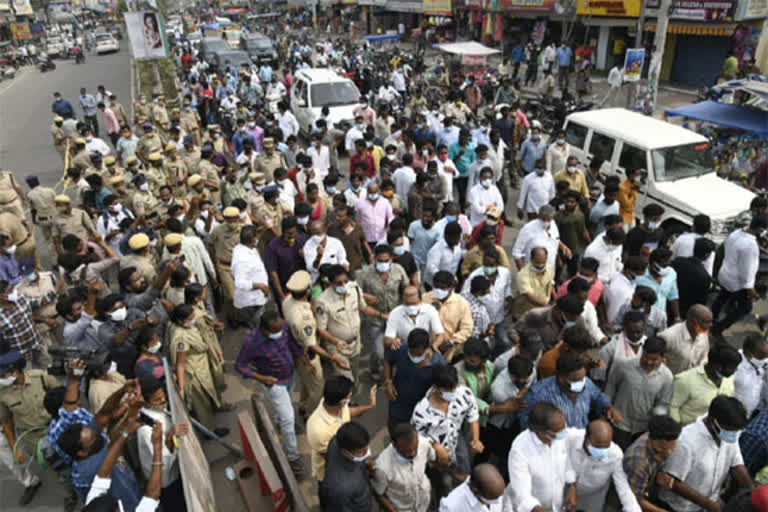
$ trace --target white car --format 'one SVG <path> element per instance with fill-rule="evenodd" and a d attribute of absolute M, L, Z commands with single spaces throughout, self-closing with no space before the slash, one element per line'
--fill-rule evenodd
<path fill-rule="evenodd" d="M 335 123 L 344 122 L 352 123 L 354 119 L 353 111 L 359 102 L 360 93 L 355 84 L 350 79 L 340 76 L 332 69 L 313 68 L 300 70 L 296 73 L 290 95 L 290 103 L 291 109 L 298 121 L 301 131 L 307 134 L 311 133 L 313 121 L 320 116 L 322 107 L 327 106 L 329 110 L 328 123 L 330 129 Z"/>
<path fill-rule="evenodd" d="M 46 48 L 46 52 L 49 57 L 62 57 L 65 52 L 65 47 L 63 38 L 57 35 L 48 37 Z"/>
<path fill-rule="evenodd" d="M 110 34 L 105 33 L 101 34 L 96 34 L 96 50 L 97 54 L 102 54 L 112 52 L 119 52 L 119 44 L 117 40 Z"/>

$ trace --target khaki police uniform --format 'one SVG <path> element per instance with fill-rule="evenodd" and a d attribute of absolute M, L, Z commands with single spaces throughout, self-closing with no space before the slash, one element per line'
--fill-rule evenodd
<path fill-rule="evenodd" d="M 150 134 L 146 134 L 141 137 L 137 146 L 136 152 L 143 160 L 147 159 L 149 154 L 156 152 L 162 152 L 163 144 L 160 136 L 153 130 Z"/>
<path fill-rule="evenodd" d="M 174 195 L 179 198 L 186 196 L 186 175 L 188 170 L 186 165 L 183 160 L 177 157 L 169 157 L 164 160 L 163 170 L 167 180 L 171 182 Z"/>
<path fill-rule="evenodd" d="M 317 324 L 312 309 L 311 303 L 307 300 L 296 300 L 293 296 L 289 296 L 283 301 L 282 308 L 283 314 L 294 338 L 303 348 L 311 364 L 313 371 L 308 370 L 304 364 L 296 364 L 296 369 L 299 377 L 300 404 L 299 409 L 308 415 L 315 410 L 322 396 L 323 382 L 323 371 L 320 356 L 313 352 L 306 350 L 310 347 L 317 345 Z M 311 284 L 307 275 L 307 287 Z M 291 289 L 289 279 L 288 288 Z"/>
<path fill-rule="evenodd" d="M 178 353 L 186 353 L 185 376 L 185 387 L 184 391 L 186 404 L 198 421 L 211 431 L 215 428 L 214 412 L 221 404 L 211 371 L 211 364 L 209 358 L 209 346 L 203 339 L 197 327 L 187 328 L 171 323 L 168 328 L 169 348 L 172 364 L 177 366 Z"/>
<path fill-rule="evenodd" d="M 52 243 L 54 226 L 53 221 L 57 213 L 55 206 L 55 191 L 51 188 L 39 185 L 28 192 L 27 196 L 31 209 L 35 211 L 37 224 L 42 232 L 45 243 Z"/>
<path fill-rule="evenodd" d="M 93 223 L 89 215 L 82 209 L 73 207 L 69 213 L 64 213 L 58 212 L 54 218 L 54 235 L 60 242 L 66 234 L 71 234 L 75 235 L 82 240 L 88 240 L 96 231 Z"/>
<path fill-rule="evenodd" d="M 161 209 L 161 203 L 154 195 L 147 191 L 137 190 L 133 196 L 133 207 L 134 205 L 136 215 L 144 215 L 153 222 L 157 222 Z"/>
<path fill-rule="evenodd" d="M 184 162 L 190 175 L 197 173 L 199 173 L 199 168 L 201 161 L 201 154 L 199 149 L 196 147 L 190 151 L 185 148 L 179 149 L 179 155 Z"/>
<path fill-rule="evenodd" d="M 33 282 L 23 279 L 17 287 L 19 293 L 28 297 L 41 297 L 45 295 L 49 292 L 55 290 L 55 283 L 53 273 L 47 272 L 38 272 L 38 279 Z M 58 343 L 58 338 L 55 330 L 51 329 L 48 324 L 42 321 L 36 321 L 34 324 L 43 341 L 43 349 L 47 354 L 47 349 L 53 344 Z M 44 319 L 54 319 L 58 316 L 55 307 L 55 301 L 52 301 L 47 304 L 33 309 L 33 314 L 37 317 Z"/>
<path fill-rule="evenodd" d="M 194 109 L 191 108 L 182 110 L 180 118 L 180 126 L 182 130 L 193 137 L 193 141 L 196 146 L 200 144 L 201 140 L 200 127 L 200 118 L 198 112 Z"/>
<path fill-rule="evenodd" d="M 138 102 L 134 104 L 134 124 L 140 125 L 147 121 L 151 120 L 151 105 L 144 103 Z"/>
<path fill-rule="evenodd" d="M 23 219 L 26 217 L 22 206 L 22 203 L 17 190 L 17 185 L 10 171 L 0 171 L 0 212 L 11 212 Z"/>
<path fill-rule="evenodd" d="M 231 269 L 231 262 L 233 249 L 240 242 L 240 233 L 242 226 L 241 222 L 236 223 L 224 222 L 213 229 L 208 238 L 208 243 L 212 247 L 215 254 L 214 266 L 215 265 L 222 293 L 228 304 L 231 304 L 234 296 L 234 279 Z"/>
<path fill-rule="evenodd" d="M 43 404 L 44 398 L 47 390 L 56 388 L 60 385 L 57 379 L 49 375 L 43 370 L 28 369 L 24 371 L 24 383 L 20 386 L 15 383 L 9 386 L 0 388 L 0 420 L 10 417 L 13 422 L 17 439 L 25 432 L 31 429 L 42 427 L 41 429 L 30 433 L 24 436 L 21 443 L 27 456 L 35 455 L 38 441 L 47 433 L 47 427 L 51 419 Z"/>
<path fill-rule="evenodd" d="M 27 228 L 24 220 L 9 212 L 2 212 L 0 215 L 0 233 L 7 235 L 17 247 L 15 254 L 16 261 L 20 261 L 27 258 L 31 258 L 35 263 L 36 269 L 41 269 L 41 267 L 37 250 L 35 239 Z"/>
<path fill-rule="evenodd" d="M 66 133 L 61 126 L 58 126 L 54 123 L 51 127 L 51 133 L 53 140 L 55 148 L 60 155 L 62 161 L 64 160 L 67 148 L 67 137 Z"/>
<path fill-rule="evenodd" d="M 218 335 L 213 326 L 216 320 L 208 311 L 202 302 L 194 305 L 195 319 L 195 325 L 198 329 L 202 337 L 208 344 L 208 356 L 210 363 L 210 371 L 217 391 L 222 392 L 226 386 L 224 377 L 223 358 L 223 352 Z"/>
<path fill-rule="evenodd" d="M 168 138 L 168 132 L 170 128 L 170 122 L 167 110 L 163 103 L 158 102 L 152 106 L 151 114 L 154 125 L 159 131 L 160 138 L 165 142 Z"/>
<path fill-rule="evenodd" d="M 137 272 L 144 277 L 149 285 L 151 285 L 157 275 L 156 261 L 149 255 L 129 254 L 120 258 L 120 270 L 130 267 L 135 267 Z M 153 251 L 151 249 L 149 253 L 150 255 Z"/>
<path fill-rule="evenodd" d="M 323 361 L 324 372 L 326 376 L 339 374 L 347 377 L 357 384 L 359 372 L 359 356 L 361 351 L 360 328 L 360 318 L 361 312 L 365 307 L 362 291 L 354 281 L 348 281 L 347 286 L 347 293 L 343 295 L 337 294 L 333 287 L 329 287 L 316 299 L 315 310 L 318 329 L 324 329 L 345 342 L 340 348 L 325 342 L 324 347 L 329 353 L 338 355 L 340 359 L 344 360 L 350 365 L 350 370 L 343 370 L 328 361 Z"/>
<path fill-rule="evenodd" d="M 219 168 L 209 160 L 202 159 L 198 167 L 198 173 L 201 177 L 212 185 L 216 187 L 216 190 L 212 190 L 209 186 L 211 201 L 216 205 L 221 204 L 220 180 L 219 175 Z"/>
<path fill-rule="evenodd" d="M 87 150 L 84 148 L 75 155 L 72 161 L 72 166 L 78 168 L 83 172 L 91 166 L 90 158 Z"/>
<path fill-rule="evenodd" d="M 130 124 L 126 111 L 124 107 L 120 102 L 116 101 L 110 101 L 110 107 L 117 119 L 120 127 L 130 126 Z"/>
<path fill-rule="evenodd" d="M 270 156 L 265 152 L 259 154 L 255 160 L 254 171 L 264 173 L 266 182 L 269 183 L 274 179 L 273 174 L 275 169 L 282 167 L 287 169 L 288 167 L 282 154 L 275 149 Z"/>

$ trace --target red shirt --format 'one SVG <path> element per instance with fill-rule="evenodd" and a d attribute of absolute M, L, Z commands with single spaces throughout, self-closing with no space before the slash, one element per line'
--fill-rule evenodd
<path fill-rule="evenodd" d="M 479 240 L 480 232 L 485 225 L 486 225 L 486 221 L 483 221 L 473 228 L 470 238 L 471 246 L 477 245 Z M 502 244 L 502 240 L 504 228 L 504 224 L 503 220 L 499 220 L 497 226 L 496 235 L 496 239 L 495 244 L 501 246 Z"/>
<path fill-rule="evenodd" d="M 367 177 L 371 178 L 375 177 L 376 173 L 373 158 L 370 153 L 366 152 L 363 156 L 356 153 L 350 158 L 350 169 L 349 173 L 350 177 L 353 174 L 355 167 L 358 162 L 364 162 L 367 164 L 366 175 Z"/>

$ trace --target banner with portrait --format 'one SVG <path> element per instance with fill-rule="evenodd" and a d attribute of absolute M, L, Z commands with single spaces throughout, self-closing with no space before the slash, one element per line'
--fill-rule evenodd
<path fill-rule="evenodd" d="M 133 55 L 136 60 L 161 59 L 167 57 L 168 53 L 166 40 L 164 35 L 165 31 L 164 24 L 160 12 L 144 11 L 142 12 L 133 12 L 124 14 L 129 39 L 131 43 Z"/>

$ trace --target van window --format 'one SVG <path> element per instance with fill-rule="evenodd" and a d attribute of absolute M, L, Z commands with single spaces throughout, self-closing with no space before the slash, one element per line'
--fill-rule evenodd
<path fill-rule="evenodd" d="M 318 83 L 310 85 L 310 90 L 313 108 L 318 108 L 324 106 L 336 106 L 357 104 L 360 94 L 354 84 L 350 81 L 339 81 L 341 82 Z"/>
<path fill-rule="evenodd" d="M 708 143 L 704 142 L 656 149 L 651 151 L 655 181 L 670 181 L 707 174 L 714 171 L 713 157 Z"/>
<path fill-rule="evenodd" d="M 646 152 L 630 144 L 624 143 L 622 147 L 619 159 L 619 167 L 626 170 L 645 169 L 646 167 Z"/>
<path fill-rule="evenodd" d="M 296 86 L 296 97 L 299 102 L 304 101 L 306 107 L 307 93 L 306 95 L 307 89 L 306 82 L 299 80 Z"/>
<path fill-rule="evenodd" d="M 588 131 L 587 127 L 571 122 L 569 122 L 566 129 L 566 140 L 569 145 L 575 147 L 579 149 L 583 149 Z"/>
<path fill-rule="evenodd" d="M 593 160 L 598 159 L 610 162 L 612 158 L 615 144 L 615 139 L 596 132 L 593 132 L 590 144 L 589 151 L 593 156 Z"/>

